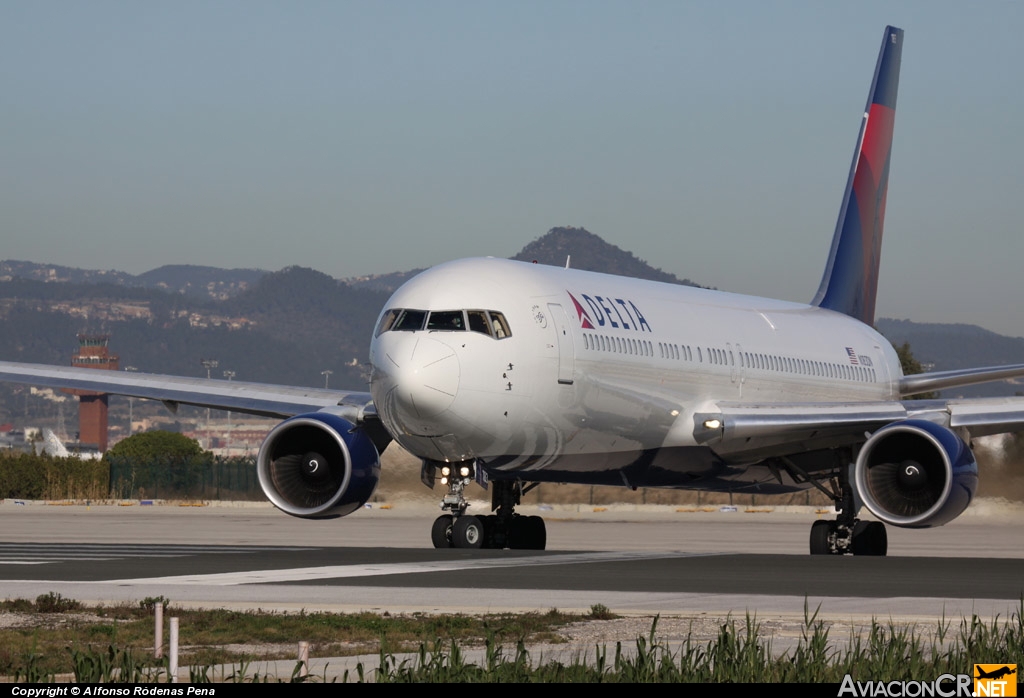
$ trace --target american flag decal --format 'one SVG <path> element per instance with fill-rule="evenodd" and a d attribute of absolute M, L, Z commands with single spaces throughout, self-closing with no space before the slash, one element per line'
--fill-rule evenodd
<path fill-rule="evenodd" d="M 845 349 L 848 355 L 851 364 L 855 365 L 859 364 L 858 358 L 854 349 L 850 347 L 846 347 Z"/>

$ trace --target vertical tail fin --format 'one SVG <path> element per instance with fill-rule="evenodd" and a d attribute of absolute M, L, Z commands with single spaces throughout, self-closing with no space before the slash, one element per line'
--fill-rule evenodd
<path fill-rule="evenodd" d="M 892 140 L 904 30 L 887 25 L 878 59 L 826 268 L 813 304 L 849 315 L 869 325 L 873 324 Z"/>

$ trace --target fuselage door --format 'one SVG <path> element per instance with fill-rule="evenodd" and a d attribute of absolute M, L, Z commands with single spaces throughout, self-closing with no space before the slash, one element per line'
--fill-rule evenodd
<path fill-rule="evenodd" d="M 574 378 L 574 342 L 568 318 L 560 304 L 548 304 L 549 311 L 557 338 L 558 360 L 558 368 L 557 379 L 559 384 L 572 385 Z"/>
<path fill-rule="evenodd" d="M 738 372 L 738 378 L 741 385 L 745 382 L 747 365 L 744 357 L 742 348 L 740 344 L 735 345 L 736 360 Z"/>

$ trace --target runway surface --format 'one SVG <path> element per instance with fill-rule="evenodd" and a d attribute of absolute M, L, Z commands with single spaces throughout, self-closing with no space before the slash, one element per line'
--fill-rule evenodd
<path fill-rule="evenodd" d="M 889 558 L 812 557 L 806 554 L 808 532 L 815 513 L 678 512 L 672 509 L 539 511 L 548 519 L 548 551 L 435 550 L 429 546 L 428 529 L 436 512 L 427 506 L 364 511 L 342 520 L 302 522 L 265 507 L 112 507 L 17 505 L 7 500 L 0 508 L 0 597 L 29 599 L 51 590 L 79 600 L 109 603 L 162 595 L 178 604 L 239 608 L 461 612 L 587 609 L 598 602 L 618 613 L 697 615 L 758 613 L 760 617 L 803 614 L 805 603 L 831 617 L 923 620 L 974 614 L 1005 617 L 1018 608 L 1024 592 L 1024 546 L 1020 546 L 1021 506 L 986 507 L 941 529 L 910 531 L 890 528 Z"/>

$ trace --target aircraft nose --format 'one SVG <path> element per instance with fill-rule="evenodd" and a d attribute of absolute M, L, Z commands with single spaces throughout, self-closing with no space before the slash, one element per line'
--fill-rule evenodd
<path fill-rule="evenodd" d="M 428 337 L 412 336 L 398 346 L 389 347 L 387 358 L 390 388 L 387 402 L 393 406 L 408 432 L 421 434 L 423 429 L 430 429 L 423 421 L 438 416 L 447 410 L 456 397 L 460 379 L 460 364 L 454 350 L 446 344 Z"/>

